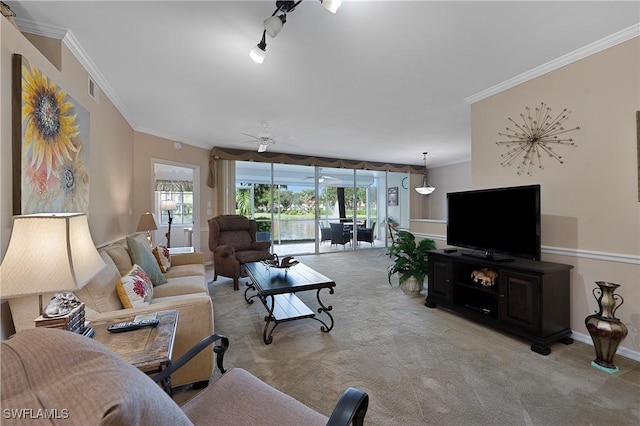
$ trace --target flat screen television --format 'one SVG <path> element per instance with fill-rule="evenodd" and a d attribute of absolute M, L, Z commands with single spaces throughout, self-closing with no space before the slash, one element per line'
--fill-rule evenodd
<path fill-rule="evenodd" d="M 494 260 L 509 260 L 515 257 L 540 260 L 541 254 L 541 228 L 540 185 L 530 185 L 447 193 L 447 244 L 472 249 L 470 254 Z"/>

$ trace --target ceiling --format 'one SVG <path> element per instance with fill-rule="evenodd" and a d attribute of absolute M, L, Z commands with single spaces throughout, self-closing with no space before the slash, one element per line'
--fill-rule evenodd
<path fill-rule="evenodd" d="M 219 147 L 258 149 L 258 144 L 242 133 L 256 135 L 267 134 L 275 140 L 269 151 L 384 162 L 423 164 L 422 152 L 428 151 L 428 167 L 470 161 L 470 101 L 510 86 L 550 69 L 550 63 L 620 32 L 636 34 L 640 17 L 640 2 L 520 1 L 344 1 L 336 15 L 329 13 L 316 0 L 305 0 L 290 15 L 277 38 L 267 38 L 267 59 L 259 66 L 247 54 L 261 39 L 264 20 L 275 11 L 275 1 L 89 1 L 5 1 L 17 15 L 18 26 L 33 33 L 66 35 L 67 45 L 84 55 L 81 60 L 102 90 L 136 130 L 204 148 Z"/>

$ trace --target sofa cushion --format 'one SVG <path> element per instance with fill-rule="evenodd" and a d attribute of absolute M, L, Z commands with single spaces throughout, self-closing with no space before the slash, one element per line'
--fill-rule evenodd
<path fill-rule="evenodd" d="M 204 265 L 204 254 L 201 252 L 194 252 L 190 253 L 177 253 L 171 255 L 171 260 L 172 268 L 179 265 L 200 264 Z"/>
<path fill-rule="evenodd" d="M 121 277 L 121 274 L 115 264 L 110 255 L 106 252 L 101 250 L 100 255 L 106 265 L 91 281 L 81 289 L 74 292 L 79 299 L 85 303 L 86 308 L 90 308 L 98 312 L 107 312 L 122 309 L 122 305 L 119 297 L 117 293 L 117 284 Z"/>
<path fill-rule="evenodd" d="M 149 276 L 153 285 L 159 285 L 167 283 L 166 279 L 162 274 L 157 262 L 151 251 L 151 249 L 148 245 L 130 237 L 126 237 L 127 244 L 132 261 L 143 269 Z"/>
<path fill-rule="evenodd" d="M 256 425 L 267 426 L 300 425 L 310 426 L 315 425 L 326 425 L 329 419 L 288 395 L 268 385 L 245 370 L 234 367 L 209 386 L 208 390 L 199 393 L 182 405 L 182 409 L 194 424 L 225 425 Z M 251 398 L 245 397 L 250 392 Z"/>
<path fill-rule="evenodd" d="M 130 272 L 120 279 L 117 284 L 117 293 L 124 308 L 130 308 L 144 306 L 149 304 L 153 296 L 153 286 L 146 272 L 138 265 L 136 263 Z"/>
<path fill-rule="evenodd" d="M 166 246 L 162 245 L 158 245 L 153 248 L 152 252 L 159 266 L 162 273 L 168 272 L 171 266 L 171 261 L 170 257 L 169 250 Z"/>
<path fill-rule="evenodd" d="M 196 276 L 187 276 L 175 278 L 168 278 L 168 285 L 158 286 L 154 288 L 154 295 L 153 299 L 185 294 L 204 293 L 208 294 L 208 289 L 202 276 L 194 275 Z"/>
<path fill-rule="evenodd" d="M 196 276 L 205 277 L 205 266 L 202 262 L 198 264 L 172 265 L 171 269 L 163 275 L 168 279 L 174 278 L 192 276 Z"/>
<path fill-rule="evenodd" d="M 41 410 L 49 410 L 59 415 L 59 419 L 40 422 L 49 423 L 94 425 L 103 424 L 151 424 L 186 425 L 191 423 L 181 410 L 169 396 L 146 375 L 96 341 L 71 332 L 48 328 L 38 328 L 24 331 L 1 343 L 0 358 L 2 374 L 1 391 L 1 411 L 13 409 L 32 409 L 34 414 Z M 24 420 L 13 420 L 5 418 L 2 424 L 24 424 Z"/>
<path fill-rule="evenodd" d="M 113 262 L 119 270 L 120 276 L 124 275 L 133 267 L 133 263 L 130 255 L 126 248 L 123 244 L 116 243 L 109 246 L 100 249 L 99 252 L 105 252 L 112 258 Z"/>

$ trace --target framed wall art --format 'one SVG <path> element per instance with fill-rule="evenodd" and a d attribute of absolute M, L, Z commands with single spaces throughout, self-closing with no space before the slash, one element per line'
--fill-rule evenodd
<path fill-rule="evenodd" d="M 72 98 L 45 74 L 21 55 L 14 54 L 12 60 L 12 109 L 13 215 L 47 212 L 88 212 L 89 202 L 89 136 L 90 116 L 88 111 Z"/>
<path fill-rule="evenodd" d="M 387 205 L 390 206 L 398 206 L 398 187 L 389 187 L 387 191 Z"/>

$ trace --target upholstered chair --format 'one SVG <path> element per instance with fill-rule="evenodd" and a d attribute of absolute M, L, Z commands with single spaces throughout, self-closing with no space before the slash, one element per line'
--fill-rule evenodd
<path fill-rule="evenodd" d="M 376 223 L 377 222 L 373 221 L 372 224 L 371 228 L 362 227 L 358 227 L 357 230 L 357 240 L 358 242 L 363 241 L 370 243 L 373 247 L 374 239 L 374 234 Z"/>
<path fill-rule="evenodd" d="M 320 231 L 321 243 L 325 241 L 330 241 L 331 239 L 331 228 L 326 226 L 321 222 L 320 221 L 319 228 L 320 226 Z"/>
<path fill-rule="evenodd" d="M 244 275 L 242 265 L 246 263 L 271 259 L 273 255 L 270 253 L 271 241 L 256 241 L 257 223 L 241 215 L 220 215 L 208 220 L 209 228 L 209 247 L 214 256 L 214 281 L 219 275 L 232 278 L 234 283 L 234 291 L 239 289 L 239 278 Z"/>
<path fill-rule="evenodd" d="M 330 223 L 331 231 L 331 245 L 339 245 L 337 244 L 343 245 L 343 249 L 346 244 L 351 242 L 351 232 L 348 227 L 341 223 Z"/>
<path fill-rule="evenodd" d="M 341 396 L 330 417 L 318 412 L 289 395 L 277 390 L 242 368 L 232 368 L 180 406 L 156 384 L 186 363 L 198 352 L 211 349 L 210 344 L 227 341 L 214 347 L 220 370 L 224 371 L 221 358 L 228 346 L 228 338 L 216 334 L 205 338 L 161 373 L 151 378 L 97 341 L 69 331 L 42 327 L 23 331 L 0 343 L 1 400 L 0 409 L 4 415 L 3 424 L 121 425 L 186 425 L 341 426 L 362 426 L 368 407 L 368 394 L 351 386 Z M 51 417 L 30 417 L 37 413 L 50 413 Z M 22 418 L 7 416 L 13 412 L 22 414 Z"/>

